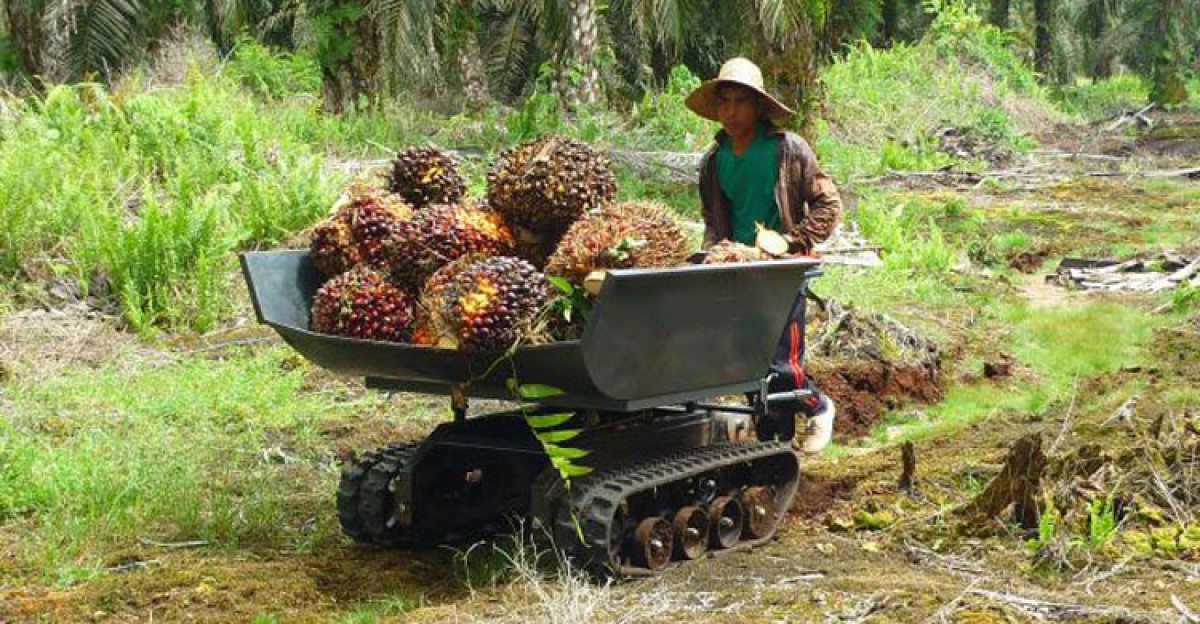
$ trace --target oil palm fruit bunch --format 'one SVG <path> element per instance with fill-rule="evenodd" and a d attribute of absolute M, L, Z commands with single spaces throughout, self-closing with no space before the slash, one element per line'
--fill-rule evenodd
<path fill-rule="evenodd" d="M 392 192 L 399 194 L 407 202 L 417 209 L 433 204 L 451 204 L 459 202 L 464 197 L 465 183 L 452 158 L 443 152 L 433 147 L 412 147 L 399 152 L 392 162 L 392 168 L 388 180 L 388 185 Z"/>
<path fill-rule="evenodd" d="M 722 240 L 708 249 L 703 264 L 722 264 L 768 260 L 772 257 L 758 248 L 727 240 Z"/>
<path fill-rule="evenodd" d="M 487 195 L 490 205 L 512 223 L 527 227 L 536 232 L 566 226 L 587 211 L 608 203 L 616 193 L 616 184 L 609 159 L 587 145 L 562 136 L 546 136 L 524 143 L 502 153 L 487 173 Z"/>
<path fill-rule="evenodd" d="M 317 332 L 364 339 L 398 342 L 408 342 L 411 334 L 412 309 L 409 299 L 401 290 L 388 281 L 383 272 L 362 264 L 328 281 L 319 288 L 314 296 L 312 310 L 312 329 Z"/>
<path fill-rule="evenodd" d="M 384 259 L 382 252 L 383 241 L 392 235 L 399 224 L 409 219 L 413 214 L 412 208 L 396 195 L 364 183 L 357 183 L 350 186 L 334 205 L 330 216 L 313 228 L 310 249 L 311 260 L 326 278 L 341 274 L 360 264 L 366 263 L 375 266 L 382 266 Z"/>
<path fill-rule="evenodd" d="M 440 346 L 453 348 L 457 345 L 456 332 L 448 322 L 448 316 L 439 312 L 455 277 L 466 268 L 486 257 L 478 254 L 470 254 L 453 261 L 438 269 L 425 281 L 418 294 L 417 304 L 414 309 L 414 327 L 412 340 L 414 344 L 429 346 Z"/>
<path fill-rule="evenodd" d="M 436 336 L 436 344 L 466 352 L 500 352 L 521 340 L 540 341 L 539 316 L 549 301 L 550 287 L 544 275 L 528 262 L 511 256 L 498 256 L 451 265 L 430 278 L 421 297 L 421 305 L 427 317 L 427 331 Z"/>
<path fill-rule="evenodd" d="M 394 279 L 410 291 L 417 291 L 435 271 L 458 258 L 471 255 L 490 256 L 511 254 L 514 246 L 514 240 L 510 229 L 497 213 L 468 204 L 433 205 L 419 211 L 409 220 L 399 224 L 394 233 L 385 241 L 383 254 Z"/>
<path fill-rule="evenodd" d="M 660 203 L 642 201 L 632 201 L 609 205 L 587 213 L 569 228 L 545 266 L 547 273 L 564 277 L 578 285 L 591 271 L 637 267 L 646 268 L 675 266 L 684 262 L 689 252 L 689 245 L 686 237 L 668 209 Z"/>

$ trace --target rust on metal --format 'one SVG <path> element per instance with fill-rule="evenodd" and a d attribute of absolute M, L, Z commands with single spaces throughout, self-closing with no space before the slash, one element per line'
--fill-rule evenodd
<path fill-rule="evenodd" d="M 660 516 L 654 516 L 642 520 L 636 528 L 634 538 L 634 555 L 638 563 L 651 570 L 661 570 L 670 562 L 673 546 L 673 537 L 671 524 L 664 518 Z"/>
<path fill-rule="evenodd" d="M 729 548 L 737 544 L 743 530 L 743 507 L 737 499 L 729 496 L 722 496 L 713 500 L 709 510 L 711 545 L 715 548 Z"/>
<path fill-rule="evenodd" d="M 757 539 L 767 537 L 774 533 L 777 522 L 777 511 L 774 494 L 771 488 L 764 486 L 748 487 L 743 494 L 742 500 L 745 510 L 745 531 L 748 537 Z"/>
<path fill-rule="evenodd" d="M 694 560 L 703 555 L 707 550 L 709 527 L 708 515 L 701 508 L 694 506 L 685 506 L 676 512 L 673 523 L 676 555 L 680 558 L 686 560 Z"/>

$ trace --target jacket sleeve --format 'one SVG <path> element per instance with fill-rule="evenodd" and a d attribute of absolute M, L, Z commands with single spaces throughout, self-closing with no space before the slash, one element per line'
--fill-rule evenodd
<path fill-rule="evenodd" d="M 842 209 L 841 199 L 832 178 L 824 171 L 818 162 L 815 154 L 806 141 L 799 139 L 794 154 L 793 171 L 800 182 L 798 186 L 801 202 L 793 202 L 794 209 L 801 209 L 807 204 L 807 209 L 803 215 L 795 215 L 795 226 L 788 232 L 799 252 L 809 253 L 815 245 L 828 239 L 837 225 Z"/>
<path fill-rule="evenodd" d="M 702 247 L 707 248 L 715 244 L 727 236 L 723 231 L 722 225 L 724 221 L 719 213 L 722 208 L 721 198 L 715 195 L 721 191 L 715 182 L 715 172 L 713 168 L 713 158 L 714 150 L 710 149 L 702 158 L 699 169 L 699 191 L 701 199 L 701 213 L 704 223 L 704 233 Z"/>

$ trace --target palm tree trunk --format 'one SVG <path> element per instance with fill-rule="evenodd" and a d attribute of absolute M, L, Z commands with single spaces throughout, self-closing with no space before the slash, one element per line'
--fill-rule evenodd
<path fill-rule="evenodd" d="M 475 32 L 468 32 L 463 43 L 457 53 L 460 79 L 466 101 L 470 107 L 476 108 L 485 103 L 488 97 L 489 89 L 481 48 Z"/>
<path fill-rule="evenodd" d="M 333 113 L 341 113 L 355 108 L 364 97 L 369 105 L 377 105 L 380 99 L 380 74 L 382 38 L 374 19 L 368 12 L 355 20 L 342 22 L 337 25 L 338 36 L 346 37 L 353 43 L 349 54 L 322 61 L 322 90 L 325 111 Z"/>
<path fill-rule="evenodd" d="M 1034 0 L 1035 59 L 1035 70 L 1041 74 L 1043 80 L 1049 80 L 1053 69 L 1051 23 L 1053 13 L 1052 0 Z"/>
<path fill-rule="evenodd" d="M 899 8 L 900 0 L 884 0 L 881 11 L 882 23 L 882 38 L 885 45 L 890 46 L 895 40 L 897 33 L 899 17 Z"/>
<path fill-rule="evenodd" d="M 1003 30 L 1008 29 L 1010 24 L 1010 0 L 991 0 L 988 20 L 990 23 Z"/>
<path fill-rule="evenodd" d="M 1183 14 L 1180 0 L 1160 0 L 1156 5 L 1154 30 L 1161 49 L 1155 56 L 1153 68 L 1153 82 L 1150 96 L 1152 101 L 1161 105 L 1178 105 L 1187 101 L 1188 93 L 1180 72 L 1182 63 L 1175 36 L 1173 20 L 1177 20 Z"/>
<path fill-rule="evenodd" d="M 43 2 L 32 3 L 19 0 L 4 0 L 5 18 L 18 55 L 22 71 L 29 76 L 41 75 L 43 71 L 44 35 L 41 24 Z"/>
<path fill-rule="evenodd" d="M 570 22 L 571 50 L 572 59 L 580 73 L 579 80 L 574 90 L 573 99 L 577 102 L 590 104 L 599 100 L 600 95 L 598 70 L 595 63 L 598 34 L 598 28 L 595 4 L 594 0 L 571 0 Z"/>

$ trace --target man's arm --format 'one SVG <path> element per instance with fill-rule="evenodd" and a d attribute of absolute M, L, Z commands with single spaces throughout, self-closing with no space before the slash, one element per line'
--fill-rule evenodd
<path fill-rule="evenodd" d="M 831 235 L 838 222 L 841 212 L 841 200 L 833 180 L 820 166 L 813 151 L 806 141 L 798 139 L 794 155 L 795 161 L 793 171 L 798 173 L 800 198 L 808 207 L 807 213 L 801 218 L 796 218 L 796 224 L 788 233 L 799 253 L 809 253 L 817 243 L 824 241 Z M 804 204 L 797 204 L 793 208 L 799 208 Z"/>
<path fill-rule="evenodd" d="M 715 181 L 715 164 L 713 160 L 715 150 L 710 149 L 702 158 L 699 169 L 699 190 L 702 204 L 701 213 L 705 226 L 702 247 L 707 248 L 729 236 L 728 216 L 720 214 L 724 205 L 723 198 L 719 196 L 721 191 Z"/>

